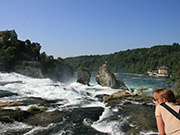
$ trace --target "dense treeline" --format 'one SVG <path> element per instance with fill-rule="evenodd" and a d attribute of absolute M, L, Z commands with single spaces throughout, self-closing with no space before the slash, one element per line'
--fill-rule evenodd
<path fill-rule="evenodd" d="M 28 64 L 34 62 L 35 62 L 39 63 L 37 68 L 40 68 L 45 76 L 46 77 L 53 76 L 53 78 L 57 78 L 59 80 L 58 78 L 62 77 L 65 73 L 65 71 L 68 75 L 72 75 L 74 70 L 64 63 L 63 59 L 60 58 L 56 59 L 55 60 L 53 56 L 47 56 L 45 52 L 41 53 L 40 52 L 41 46 L 39 43 L 35 42 L 31 43 L 31 41 L 30 40 L 22 41 L 16 39 L 14 40 L 10 40 L 10 33 L 11 32 L 7 31 L 3 33 L 2 41 L 1 39 L 0 42 L 0 71 L 8 71 L 6 72 L 14 71 L 16 66 L 19 65 L 26 66 L 24 65 L 32 66 Z"/>
<path fill-rule="evenodd" d="M 65 62 L 71 65 L 75 70 L 80 67 L 84 67 L 87 68 L 92 71 L 97 71 L 100 65 L 101 65 L 106 61 L 107 61 L 107 65 L 113 72 L 126 73 L 144 73 L 149 69 L 155 69 L 160 66 L 164 65 L 170 68 L 172 72 L 179 63 L 180 65 L 180 46 L 177 42 L 172 45 L 164 45 L 154 46 L 150 48 L 145 48 L 129 50 L 117 52 L 113 54 L 105 55 L 99 55 L 83 56 L 67 58 L 66 57 Z"/>
<path fill-rule="evenodd" d="M 176 94 L 180 93 L 180 46 L 178 43 L 174 43 L 171 45 L 162 45 L 154 46 L 150 48 L 145 48 L 135 49 L 117 52 L 113 54 L 105 55 L 97 55 L 83 56 L 66 58 L 65 61 L 66 63 L 71 65 L 74 69 L 75 70 L 77 70 L 77 68 L 82 67 L 89 69 L 91 71 L 98 71 L 99 67 L 106 61 L 107 61 L 107 65 L 110 70 L 114 72 L 123 73 L 133 73 L 144 74 L 146 73 L 148 69 L 156 69 L 161 66 L 165 65 L 165 66 L 169 67 L 171 76 L 172 76 L 170 79 L 173 84 L 174 82 L 173 88 L 176 93 Z"/>
<path fill-rule="evenodd" d="M 25 42 L 18 40 L 9 40 L 10 38 L 10 32 L 8 31 L 3 33 L 2 41 L 0 41 L 0 70 L 9 71 L 13 70 L 14 66 L 18 64 L 23 61 L 38 61 L 40 56 L 40 51 L 41 47 L 39 43 L 31 43 L 30 40 L 26 40 Z"/>

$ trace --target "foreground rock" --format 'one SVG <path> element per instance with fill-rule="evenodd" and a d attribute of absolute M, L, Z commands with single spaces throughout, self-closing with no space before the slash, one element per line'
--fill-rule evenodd
<path fill-rule="evenodd" d="M 89 71 L 87 69 L 83 68 L 79 68 L 77 72 L 77 82 L 81 83 L 85 85 L 89 85 L 91 75 Z"/>
<path fill-rule="evenodd" d="M 124 89 L 126 90 L 127 88 L 124 83 L 124 82 L 120 80 L 116 80 L 116 79 L 113 73 L 111 72 L 110 71 L 106 66 L 101 66 L 99 69 L 99 71 L 96 75 L 96 79 L 97 83 L 103 86 L 112 87 L 110 88 L 119 89 Z"/>
<path fill-rule="evenodd" d="M 141 92 L 145 90 L 148 90 L 148 88 L 140 88 L 135 91 L 137 91 Z"/>
<path fill-rule="evenodd" d="M 123 91 L 120 91 L 116 92 L 110 95 L 107 95 L 103 97 L 103 101 L 106 102 L 110 100 L 117 99 L 124 97 L 126 97 L 134 95 L 135 94 L 131 94 L 127 92 Z"/>
<path fill-rule="evenodd" d="M 121 130 L 124 134 L 130 135 L 131 134 L 135 135 L 140 134 L 145 134 L 149 131 L 152 131 L 156 133 L 151 133 L 151 135 L 157 135 L 157 129 L 155 117 L 155 106 L 152 101 L 152 99 L 151 97 L 147 97 L 141 96 L 137 94 L 133 94 L 119 91 L 119 92 L 113 94 L 106 98 L 108 99 L 108 98 L 110 99 L 106 101 L 106 105 L 107 107 L 116 109 L 116 111 L 114 112 L 112 112 L 113 119 L 115 119 L 120 122 L 119 123 L 116 127 L 116 125 L 113 127 L 117 130 Z M 141 132 L 144 131 L 145 133 Z"/>
<path fill-rule="evenodd" d="M 0 109 L 0 122 L 7 123 L 11 123 L 15 121 L 22 121 L 27 118 L 32 114 L 26 111 L 15 110 L 5 109 Z"/>
<path fill-rule="evenodd" d="M 8 129 L 5 133 L 0 132 L 0 134 L 16 134 L 21 135 L 26 134 L 43 135 L 50 134 L 79 135 L 77 134 L 86 135 L 107 135 L 110 133 L 103 133 L 96 130 L 90 125 L 97 123 L 100 127 L 102 124 L 106 127 L 113 124 L 112 129 L 112 133 L 131 135 L 130 134 L 136 135 L 141 134 L 146 134 L 146 132 L 151 131 L 157 132 L 157 130 L 154 113 L 155 107 L 152 102 L 152 98 L 140 96 L 140 95 L 128 93 L 124 91 L 118 92 L 114 93 L 114 96 L 109 97 L 114 97 L 105 102 L 106 108 L 98 107 L 76 108 L 61 108 L 58 110 L 56 109 L 50 112 L 48 111 L 37 111 L 37 109 L 33 111 L 23 111 L 19 109 L 13 110 L 7 110 L 0 108 L 0 123 L 4 125 L 1 126 L 8 126 L 14 124 L 18 122 L 28 125 L 28 128 L 24 127 L 20 130 Z M 31 97 L 21 101 L 27 105 L 36 104 L 49 108 L 55 108 L 57 103 L 66 102 L 60 99 L 56 100 L 47 100 L 40 98 L 35 98 Z M 103 95 L 100 95 L 96 97 L 101 99 Z M 103 96 L 108 96 L 107 94 Z"/>
<path fill-rule="evenodd" d="M 104 133 L 101 133 L 90 127 L 85 124 L 87 119 L 87 121 L 89 121 L 93 122 L 98 120 L 104 110 L 103 108 L 99 107 L 92 107 L 88 108 L 76 108 L 68 110 L 64 110 L 60 111 L 56 110 L 52 112 L 31 112 L 15 110 L 0 110 L 0 122 L 5 123 L 11 123 L 15 121 L 23 122 L 23 123 L 34 126 L 41 127 L 50 127 L 43 130 L 34 131 L 36 135 L 42 135 L 46 134 L 59 133 L 57 132 L 62 131 L 64 132 L 68 135 L 69 134 L 75 134 L 73 135 L 80 134 L 85 134 L 90 135 L 94 134 L 101 135 L 108 135 Z M 21 134 L 24 134 L 31 130 L 31 128 L 29 129 L 22 129 Z M 13 131 L 12 134 L 19 134 L 17 130 L 17 132 Z M 7 133 L 11 133 L 10 131 Z"/>
<path fill-rule="evenodd" d="M 4 103 L 0 103 L 0 107 L 5 107 L 16 106 L 20 106 L 25 104 L 22 102 L 6 102 Z"/>

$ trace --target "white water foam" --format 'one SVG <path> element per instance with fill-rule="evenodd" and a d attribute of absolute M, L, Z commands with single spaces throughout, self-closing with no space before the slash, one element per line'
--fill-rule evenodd
<path fill-rule="evenodd" d="M 97 122 L 95 122 L 90 126 L 92 127 L 98 131 L 106 133 L 111 133 L 112 131 L 113 125 L 114 125 L 118 122 L 111 121 L 113 122 L 107 123 L 105 120 L 105 119 L 113 115 L 113 113 L 111 109 L 107 107 L 106 107 L 104 111 Z"/>
<path fill-rule="evenodd" d="M 39 79 L 25 76 L 15 73 L 0 73 L 0 81 L 1 83 L 6 82 L 12 82 L 14 83 L 9 83 L 0 86 L 0 89 L 16 93 L 18 93 L 20 97 L 38 97 L 46 99 L 64 99 L 69 102 L 65 102 L 65 106 L 68 106 L 83 105 L 83 107 L 101 106 L 104 107 L 104 104 L 98 101 L 95 97 L 96 95 L 107 94 L 111 94 L 117 91 L 117 90 L 105 87 L 95 84 L 90 85 L 92 86 L 88 86 L 84 85 L 74 82 L 68 85 L 63 83 L 58 82 L 54 82 L 53 80 L 47 78 L 45 79 Z M 16 100 L 16 98 L 8 97 L 10 98 L 6 98 L 11 101 Z M 4 98 L 3 101 L 5 101 Z"/>
<path fill-rule="evenodd" d="M 52 129 L 58 124 L 54 124 L 53 123 L 49 124 L 47 127 L 43 127 L 39 126 L 34 128 L 30 131 L 24 134 L 25 135 L 31 135 L 39 133 L 37 132 L 42 132 L 43 130 L 43 132 L 50 129 Z"/>
<path fill-rule="evenodd" d="M 159 133 L 158 132 L 148 131 L 142 131 L 141 130 L 140 135 L 159 135 Z"/>
<path fill-rule="evenodd" d="M 26 129 L 30 129 L 29 130 L 33 128 L 34 127 L 20 122 L 18 122 L 14 121 L 16 122 L 10 123 L 5 124 L 0 122 L 0 134 L 2 135 L 10 132 L 14 132 L 17 131 L 15 132 L 21 131 Z"/>

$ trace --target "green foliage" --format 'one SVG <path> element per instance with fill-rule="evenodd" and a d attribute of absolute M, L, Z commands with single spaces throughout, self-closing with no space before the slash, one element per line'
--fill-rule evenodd
<path fill-rule="evenodd" d="M 28 110 L 28 112 L 42 112 L 46 110 L 45 108 L 39 108 L 35 106 L 31 106 Z"/>
<path fill-rule="evenodd" d="M 18 108 L 15 108 L 16 111 L 20 111 L 21 109 L 17 107 Z"/>
<path fill-rule="evenodd" d="M 170 71 L 174 72 L 173 71 L 178 64 L 178 62 L 180 66 L 180 46 L 177 42 L 172 45 L 162 45 L 154 46 L 150 48 L 145 48 L 135 49 L 117 52 L 113 54 L 105 55 L 94 55 L 86 56 L 72 57 L 64 59 L 65 62 L 69 64 L 76 70 L 80 67 L 85 67 L 89 69 L 91 71 L 98 71 L 98 68 L 105 62 L 103 61 L 107 61 L 107 67 L 112 70 L 110 71 L 121 73 L 138 73 L 143 74 L 141 73 L 146 73 L 147 69 L 154 69 L 160 66 L 164 65 L 170 68 Z"/>
<path fill-rule="evenodd" d="M 41 46 L 39 43 L 35 42 L 31 42 L 31 41 L 27 39 L 26 41 L 14 40 L 9 40 L 10 36 L 10 34 L 8 31 L 3 33 L 3 39 L 0 43 L 0 70 L 9 72 L 10 71 L 14 71 L 14 67 L 17 65 L 26 66 L 31 66 L 39 68 L 43 69 L 42 70 L 44 76 L 45 74 L 45 77 L 49 77 L 53 76 L 54 78 L 51 79 L 55 79 L 60 80 L 60 78 L 63 79 L 62 76 L 65 76 L 65 72 L 66 73 L 69 75 L 73 75 L 73 71 L 71 67 L 66 64 L 62 58 L 58 57 L 58 59 L 54 59 L 54 57 L 52 56 L 48 56 L 44 51 L 41 55 L 40 52 Z"/>
<path fill-rule="evenodd" d="M 15 66 L 19 64 L 23 61 L 37 61 L 39 60 L 40 52 L 41 47 L 39 43 L 32 43 L 28 40 L 25 41 L 25 42 L 18 40 L 9 40 L 10 36 L 10 33 L 8 31 L 3 33 L 3 39 L 0 44 L 0 70 L 8 71 L 12 71 L 14 67 Z"/>

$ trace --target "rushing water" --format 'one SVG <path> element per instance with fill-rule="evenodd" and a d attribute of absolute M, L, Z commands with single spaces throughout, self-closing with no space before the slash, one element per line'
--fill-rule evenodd
<path fill-rule="evenodd" d="M 0 99 L 0 103 L 9 102 L 20 101 L 27 97 L 39 97 L 45 99 L 64 99 L 61 104 L 60 108 L 64 108 L 81 107 L 79 108 L 88 107 L 101 107 L 105 108 L 103 112 L 98 121 L 91 123 L 90 126 L 98 131 L 109 134 L 116 135 L 125 134 L 119 129 L 114 129 L 115 125 L 125 123 L 129 117 L 122 118 L 121 123 L 114 121 L 102 121 L 105 119 L 112 116 L 113 112 L 117 112 L 119 110 L 116 108 L 110 108 L 106 107 L 104 103 L 99 101 L 96 96 L 104 94 L 111 94 L 119 90 L 100 86 L 95 81 L 95 75 L 92 75 L 91 79 L 90 86 L 85 86 L 75 82 L 75 78 L 73 78 L 71 82 L 63 83 L 54 81 L 48 78 L 42 79 L 38 79 L 25 76 L 15 73 L 0 73 L 0 90 L 8 91 L 13 92 L 18 94 L 18 96 L 4 97 Z M 129 89 L 131 88 L 135 89 L 142 88 L 148 88 L 147 92 L 151 92 L 154 87 L 159 88 L 167 87 L 170 88 L 171 86 L 167 84 L 167 79 L 152 78 L 129 74 L 118 74 L 115 76 L 119 79 L 123 80 L 126 85 Z M 19 130 L 23 128 L 32 129 L 25 134 L 27 135 L 34 134 L 39 131 L 44 130 L 50 129 L 56 126 L 52 124 L 46 127 L 35 127 L 18 122 L 15 122 L 7 126 L 6 124 L 0 123 L 0 134 L 4 134 L 9 130 Z M 60 130 L 52 134 L 57 135 L 63 135 L 65 131 Z M 26 111 L 30 106 L 22 106 L 21 109 Z M 140 134 L 144 134 L 152 133 L 152 131 L 148 131 L 145 133 L 143 130 Z M 15 109 L 12 106 L 8 108 Z M 53 110 L 58 108 L 49 108 Z M 6 83 L 8 82 L 15 82 L 13 83 Z M 72 135 L 73 133 L 68 132 Z M 89 123 L 85 121 L 86 124 Z"/>

